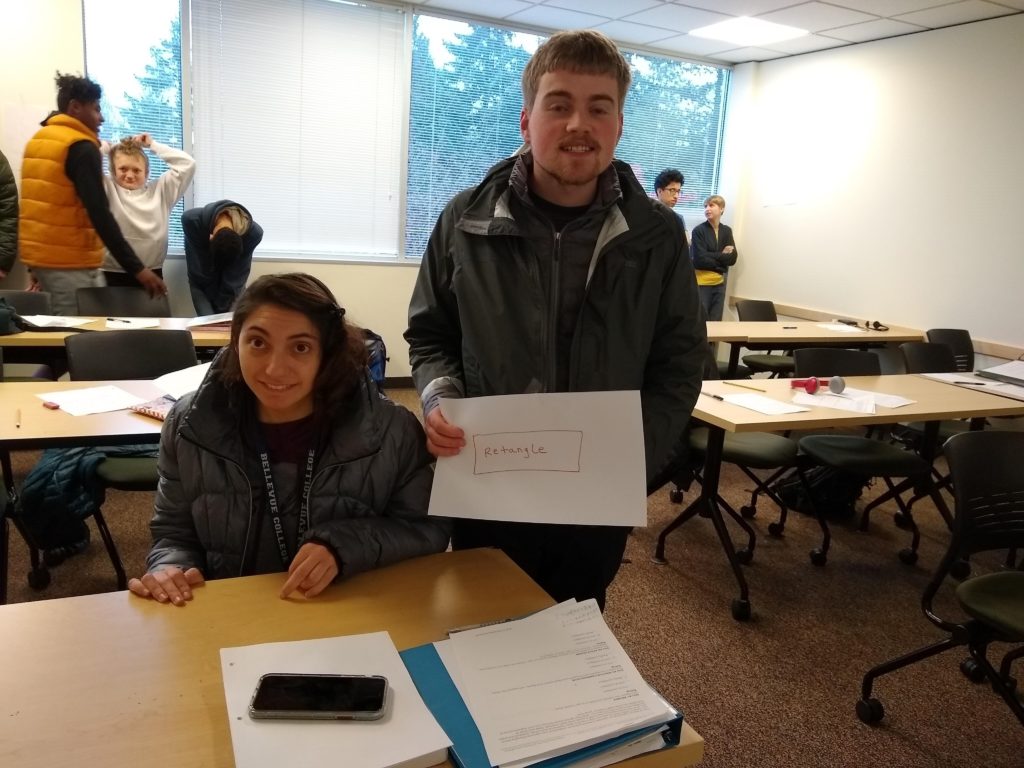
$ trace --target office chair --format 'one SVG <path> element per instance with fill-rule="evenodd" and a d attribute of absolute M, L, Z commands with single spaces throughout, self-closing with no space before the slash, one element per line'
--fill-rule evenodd
<path fill-rule="evenodd" d="M 956 365 L 953 370 L 957 372 L 970 372 L 974 370 L 974 351 L 973 342 L 968 331 L 964 329 L 928 329 L 926 333 L 927 341 L 935 343 L 945 344 L 952 350 Z"/>
<path fill-rule="evenodd" d="M 171 317 L 171 311 L 167 295 L 152 298 L 140 287 L 103 286 L 99 287 L 80 288 L 76 292 L 79 314 L 84 316 L 157 317 Z"/>
<path fill-rule="evenodd" d="M 72 380 L 105 381 L 123 379 L 150 379 L 198 364 L 191 335 L 188 331 L 140 329 L 72 335 L 65 339 L 69 371 Z M 158 482 L 157 459 L 152 457 L 108 457 L 97 465 L 96 475 L 104 489 L 110 488 L 129 491 L 155 491 Z M 101 512 L 98 508 L 94 517 L 117 576 L 118 587 L 123 590 L 128 585 L 124 569 L 111 534 Z"/>
<path fill-rule="evenodd" d="M 787 354 L 769 354 L 773 348 L 770 344 L 744 344 L 745 347 L 756 353 L 742 356 L 742 362 L 753 372 L 768 372 L 771 378 L 792 376 L 794 369 L 793 358 Z M 738 317 L 741 322 L 756 321 L 777 322 L 778 319 L 773 302 L 764 300 L 738 300 L 735 305 Z"/>
<path fill-rule="evenodd" d="M 870 437 L 830 434 L 805 436 L 799 440 L 799 448 L 813 463 L 866 478 L 881 477 L 888 490 L 866 505 L 861 515 L 860 530 L 867 530 L 870 512 L 879 505 L 890 500 L 895 501 L 912 536 L 911 546 L 898 552 L 900 560 L 908 565 L 917 562 L 920 533 L 908 507 L 901 497 L 904 492 L 918 486 L 925 488 L 947 521 L 948 512 L 931 478 L 931 464 L 916 453 Z M 828 348 L 797 349 L 794 355 L 797 377 L 814 377 L 869 375 L 880 375 L 879 358 L 869 352 Z M 796 465 L 801 482 L 811 502 L 822 533 L 822 545 L 810 552 L 811 563 L 820 566 L 826 565 L 831 536 L 828 525 L 821 510 L 821 500 L 817 498 L 805 474 L 805 461 Z M 893 484 L 893 478 L 903 478 L 901 482 Z"/>
<path fill-rule="evenodd" d="M 923 594 L 922 609 L 928 621 L 949 635 L 942 640 L 873 667 L 863 678 L 861 696 L 856 705 L 857 716 L 863 722 L 874 725 L 883 719 L 885 712 L 882 703 L 871 695 L 875 679 L 956 647 L 966 646 L 971 656 L 960 664 L 961 671 L 974 682 L 988 681 L 1024 726 L 1024 710 L 1010 675 L 1010 664 L 1024 653 L 1024 647 L 1013 650 L 1004 657 L 998 673 L 987 659 L 987 649 L 991 642 L 1024 643 L 1024 572 L 1002 571 L 984 575 L 962 582 L 955 588 L 955 596 L 967 618 L 954 621 L 937 615 L 933 599 L 957 562 L 975 553 L 1024 546 L 1024 475 L 1020 473 L 1019 458 L 1024 452 L 1024 432 L 966 432 L 951 438 L 944 448 L 952 473 L 956 500 L 952 536 L 945 554 Z"/>
<path fill-rule="evenodd" d="M 892 346 L 885 346 L 872 348 L 867 351 L 879 358 L 880 372 L 883 375 L 897 375 L 907 373 L 905 359 L 903 353 L 898 347 Z"/>
<path fill-rule="evenodd" d="M 0 298 L 4 299 L 21 315 L 47 315 L 52 314 L 51 297 L 50 293 L 41 291 L 11 290 L 0 290 Z"/>

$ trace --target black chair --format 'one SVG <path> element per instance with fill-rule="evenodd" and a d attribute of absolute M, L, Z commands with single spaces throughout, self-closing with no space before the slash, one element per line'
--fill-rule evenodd
<path fill-rule="evenodd" d="M 84 316 L 157 317 L 171 317 L 170 305 L 166 295 L 151 298 L 143 288 L 112 286 L 79 288 L 76 293 L 79 314 Z"/>
<path fill-rule="evenodd" d="M 140 329 L 71 335 L 65 339 L 70 379 L 97 381 L 127 379 L 150 379 L 198 364 L 191 335 L 188 331 Z M 104 487 L 130 491 L 154 491 L 158 482 L 157 459 L 150 457 L 108 457 L 97 466 L 96 475 Z M 119 589 L 126 589 L 127 581 L 120 557 L 101 511 L 97 509 L 94 518 L 115 570 Z"/>
<path fill-rule="evenodd" d="M 865 478 L 881 477 L 889 489 L 865 506 L 860 523 L 861 530 L 867 530 L 870 512 L 882 503 L 893 499 L 899 508 L 906 526 L 912 533 L 912 546 L 899 552 L 899 557 L 906 565 L 917 562 L 920 532 L 901 494 L 918 486 L 924 488 L 949 523 L 948 511 L 931 478 L 931 463 L 916 453 L 877 439 L 860 435 L 808 435 L 799 440 L 799 448 L 813 463 Z M 880 375 L 879 358 L 869 352 L 828 348 L 796 350 L 795 356 L 797 377 Z M 810 552 L 811 563 L 821 566 L 826 563 L 831 538 L 828 525 L 821 511 L 821 504 L 805 475 L 804 461 L 796 465 L 804 488 L 811 501 L 823 536 L 822 545 Z M 892 478 L 904 478 L 895 484 Z"/>
<path fill-rule="evenodd" d="M 970 372 L 974 370 L 974 349 L 973 342 L 968 331 L 964 329 L 930 329 L 925 333 L 929 342 L 945 344 L 952 350 L 956 364 L 954 371 L 961 372 Z"/>
<path fill-rule="evenodd" d="M 875 347 L 868 350 L 879 359 L 880 371 L 882 375 L 895 375 L 907 373 L 905 359 L 902 352 L 898 347 L 892 346 L 886 346 L 882 347 Z"/>
<path fill-rule="evenodd" d="M 51 297 L 50 293 L 41 291 L 9 290 L 0 290 L 0 298 L 4 299 L 21 315 L 47 315 L 52 314 Z"/>
<path fill-rule="evenodd" d="M 937 373 L 956 372 L 959 368 L 952 349 L 944 343 L 928 342 L 905 342 L 899 346 L 904 357 L 906 372 L 911 373 Z"/>
<path fill-rule="evenodd" d="M 948 549 L 923 594 L 922 608 L 927 620 L 949 635 L 945 639 L 876 666 L 863 677 L 861 697 L 856 706 L 857 718 L 868 724 L 878 724 L 885 715 L 883 704 L 871 695 L 875 680 L 879 677 L 957 647 L 966 646 L 971 656 L 960 664 L 961 671 L 974 682 L 988 681 L 1004 700 L 1024 726 L 1024 708 L 1014 689 L 1015 683 L 1010 676 L 1010 664 L 1024 653 L 1024 648 L 1017 648 L 1004 657 L 998 673 L 987 659 L 987 648 L 993 642 L 1024 643 L 1024 572 L 1000 570 L 959 583 L 954 595 L 968 618 L 956 620 L 944 618 L 937 613 L 934 602 L 939 589 L 958 562 L 975 553 L 1024 546 L 1024 475 L 1020 470 L 1020 457 L 1024 452 L 1024 432 L 968 432 L 954 437 L 943 447 L 952 472 L 956 499 L 954 524 Z"/>
<path fill-rule="evenodd" d="M 770 374 L 770 378 L 792 376 L 794 369 L 793 358 L 787 354 L 770 354 L 773 348 L 770 344 L 752 344 L 746 343 L 745 347 L 755 353 L 742 356 L 742 362 L 753 372 L 766 372 Z M 778 319 L 773 302 L 762 300 L 738 300 L 735 305 L 738 318 L 741 322 L 760 321 L 777 323 Z"/>

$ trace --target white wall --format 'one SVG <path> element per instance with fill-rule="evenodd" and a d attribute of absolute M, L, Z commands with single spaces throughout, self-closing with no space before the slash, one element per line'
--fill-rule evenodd
<path fill-rule="evenodd" d="M 914 327 L 966 327 L 976 338 L 1024 347 L 1024 107 L 1020 78 L 1024 68 L 1024 16 L 1014 16 L 736 68 L 725 151 L 730 173 L 722 186 L 740 190 L 734 206 L 731 199 L 724 220 L 735 225 L 740 259 L 731 281 L 734 294 Z"/>

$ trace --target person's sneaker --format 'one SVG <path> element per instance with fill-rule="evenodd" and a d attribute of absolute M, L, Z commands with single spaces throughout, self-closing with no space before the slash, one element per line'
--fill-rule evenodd
<path fill-rule="evenodd" d="M 83 539 L 67 544 L 52 548 L 43 550 L 43 561 L 49 567 L 54 567 L 59 565 L 69 558 L 82 553 L 86 550 L 90 542 L 90 536 L 87 528 L 86 534 Z"/>

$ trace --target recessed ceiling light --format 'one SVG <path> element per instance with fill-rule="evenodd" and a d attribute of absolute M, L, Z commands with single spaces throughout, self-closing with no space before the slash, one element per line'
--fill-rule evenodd
<path fill-rule="evenodd" d="M 797 38 L 808 34 L 807 30 L 747 17 L 739 17 L 689 31 L 689 35 L 733 43 L 740 46 L 757 46 Z"/>

